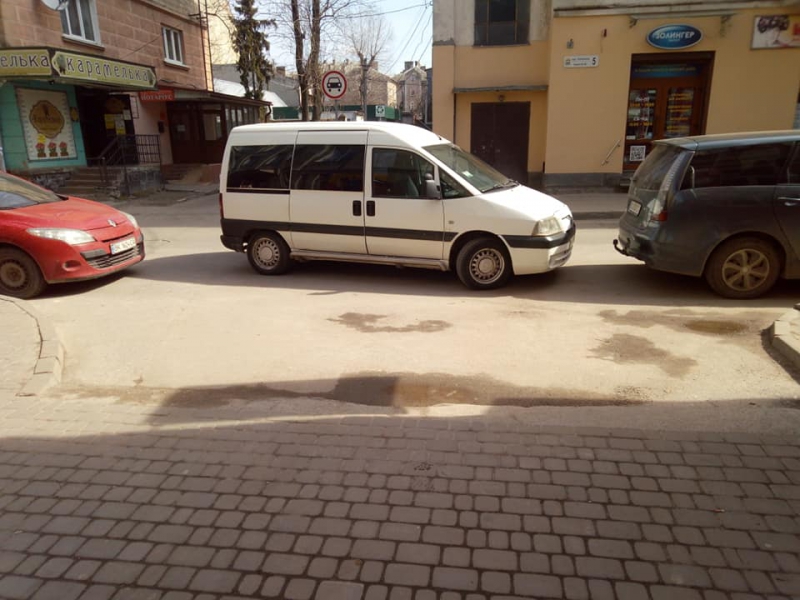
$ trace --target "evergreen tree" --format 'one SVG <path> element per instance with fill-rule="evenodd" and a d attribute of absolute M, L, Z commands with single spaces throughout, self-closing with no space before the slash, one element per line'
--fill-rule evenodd
<path fill-rule="evenodd" d="M 269 50 L 269 43 L 266 31 L 270 26 L 275 26 L 275 20 L 263 20 L 256 17 L 257 9 L 255 5 L 255 0 L 236 0 L 234 7 L 236 14 L 234 18 L 234 30 L 232 36 L 233 47 L 238 54 L 237 68 L 240 73 L 240 80 L 245 89 L 245 98 L 260 99 L 273 72 L 271 63 L 266 59 L 266 54 Z"/>

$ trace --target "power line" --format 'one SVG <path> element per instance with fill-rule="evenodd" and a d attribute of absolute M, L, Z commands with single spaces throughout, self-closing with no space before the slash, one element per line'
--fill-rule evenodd
<path fill-rule="evenodd" d="M 362 13 L 350 15 L 338 15 L 337 18 L 344 19 L 350 19 L 370 17 L 381 16 L 402 12 L 416 8 L 432 6 L 432 2 L 428 1 L 423 3 L 409 6 L 399 9 L 370 13 Z"/>
<path fill-rule="evenodd" d="M 416 25 L 414 29 L 408 37 L 406 43 L 400 51 L 389 64 L 393 65 L 401 59 L 404 52 L 405 52 L 423 20 L 422 18 L 425 12 L 429 5 L 427 3 L 423 5 L 423 10 L 420 14 L 420 18 L 417 19 Z"/>

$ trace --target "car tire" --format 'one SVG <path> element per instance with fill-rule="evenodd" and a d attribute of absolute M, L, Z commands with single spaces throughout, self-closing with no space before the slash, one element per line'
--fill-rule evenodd
<path fill-rule="evenodd" d="M 0 294 L 22 299 L 30 299 L 42 293 L 47 285 L 37 264 L 28 254 L 15 248 L 0 248 Z"/>
<path fill-rule="evenodd" d="M 710 287 L 721 296 L 732 299 L 751 299 L 764 295 L 775 285 L 780 273 L 780 256 L 774 245 L 760 238 L 743 237 L 733 239 L 723 243 L 712 254 L 707 264 L 704 276 Z"/>
<path fill-rule="evenodd" d="M 456 266 L 456 272 L 458 277 L 465 286 L 471 289 L 482 290 L 499 288 L 507 283 L 512 274 L 512 267 L 510 257 L 504 245 L 499 240 L 490 238 L 479 238 L 467 242 L 457 255 Z"/>
<path fill-rule="evenodd" d="M 291 263 L 289 247 L 280 235 L 272 232 L 260 232 L 253 235 L 248 242 L 247 253 L 248 259 L 253 269 L 261 275 L 279 275 L 288 271 Z"/>

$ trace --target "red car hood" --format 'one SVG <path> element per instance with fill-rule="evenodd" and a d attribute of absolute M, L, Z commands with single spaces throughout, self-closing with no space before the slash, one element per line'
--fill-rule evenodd
<path fill-rule="evenodd" d="M 63 201 L 35 205 L 14 210 L 15 216 L 22 216 L 33 225 L 44 227 L 50 227 L 69 228 L 83 230 L 94 230 L 108 228 L 111 224 L 109 220 L 113 221 L 115 225 L 127 224 L 127 218 L 117 210 L 100 203 L 78 198 L 71 197 Z"/>

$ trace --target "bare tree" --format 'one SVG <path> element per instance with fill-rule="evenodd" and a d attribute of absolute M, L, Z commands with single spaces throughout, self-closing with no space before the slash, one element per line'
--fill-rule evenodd
<path fill-rule="evenodd" d="M 370 17 L 352 21 L 345 25 L 344 32 L 349 42 L 351 49 L 358 59 L 361 71 L 360 83 L 359 87 L 362 109 L 366 119 L 369 79 L 369 70 L 374 67 L 376 59 L 385 51 L 391 39 L 391 33 L 382 15 L 375 15 Z"/>
<path fill-rule="evenodd" d="M 337 29 L 336 25 L 341 19 L 356 17 L 367 4 L 367 0 L 270 0 L 268 3 L 270 16 L 275 18 L 278 29 L 273 37 L 281 38 L 290 43 L 294 50 L 295 67 L 297 72 L 299 88 L 301 116 L 302 120 L 309 120 L 313 106 L 313 119 L 319 119 L 322 111 L 323 97 L 321 86 L 321 58 L 324 52 L 323 46 L 332 38 Z"/>

